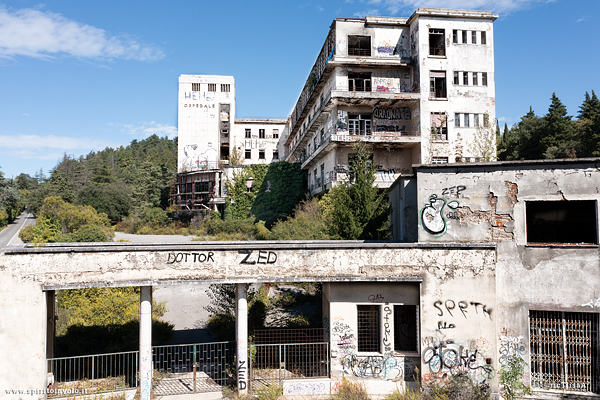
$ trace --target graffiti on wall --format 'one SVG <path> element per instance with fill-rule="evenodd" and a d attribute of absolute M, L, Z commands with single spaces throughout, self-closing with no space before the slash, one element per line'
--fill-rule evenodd
<path fill-rule="evenodd" d="M 419 213 L 420 217 L 420 224 L 426 232 L 437 237 L 439 237 L 445 234 L 447 229 L 446 220 L 444 213 L 444 208 L 447 207 L 455 211 L 461 204 L 456 200 L 448 201 L 441 197 L 437 197 L 437 194 L 432 194 Z"/>
<path fill-rule="evenodd" d="M 336 125 L 336 129 L 338 133 L 346 133 L 347 131 L 348 115 L 347 111 L 339 110 L 338 111 L 338 117 Z"/>
<path fill-rule="evenodd" d="M 516 356 L 523 358 L 525 354 L 525 346 L 523 342 L 522 343 L 523 336 L 500 336 L 500 345 L 499 352 L 500 354 L 499 361 L 501 365 L 507 365 L 509 360 L 513 357 Z"/>
<path fill-rule="evenodd" d="M 325 395 L 329 394 L 329 389 L 325 382 L 295 382 L 291 383 L 288 383 L 285 388 L 285 395 L 304 396 L 310 396 Z"/>
<path fill-rule="evenodd" d="M 459 311 L 466 320 L 469 315 L 469 310 L 471 310 L 471 316 L 474 310 L 476 315 L 480 315 L 489 317 L 491 321 L 492 308 L 486 306 L 485 304 L 473 301 L 469 302 L 462 300 L 457 302 L 453 300 L 449 299 L 443 302 L 440 300 L 434 301 L 433 306 L 439 311 L 438 316 L 444 316 L 445 313 L 452 317 Z"/>
<path fill-rule="evenodd" d="M 600 298 L 596 298 L 598 299 L 592 299 L 590 302 L 580 305 L 584 307 L 588 306 L 593 308 L 595 307 L 600 308 Z"/>
<path fill-rule="evenodd" d="M 453 376 L 460 373 L 465 373 L 475 382 L 480 383 L 495 377 L 496 372 L 492 365 L 492 360 L 485 354 L 490 350 L 486 343 L 480 340 L 470 342 L 468 346 L 464 346 L 455 342 L 451 339 L 434 339 L 430 345 L 423 350 L 422 355 L 422 360 L 428 372 L 422 375 L 423 382 L 429 382 L 449 379 Z M 485 346 L 479 347 L 480 343 Z"/>

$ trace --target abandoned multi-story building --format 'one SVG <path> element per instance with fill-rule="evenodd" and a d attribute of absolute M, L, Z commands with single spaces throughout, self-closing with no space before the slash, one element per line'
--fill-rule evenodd
<path fill-rule="evenodd" d="M 173 184 L 171 192 L 171 202 L 181 210 L 223 210 L 226 194 L 224 183 L 230 176 L 235 166 L 230 166 L 229 162 L 231 154 L 237 154 L 235 161 L 242 165 L 268 163 L 279 160 L 277 145 L 279 137 L 285 126 L 286 121 L 279 119 L 235 119 L 235 87 L 234 76 L 200 75 L 181 75 L 179 79 L 178 123 L 178 169 L 177 182 Z"/>
<path fill-rule="evenodd" d="M 309 175 L 309 190 L 315 195 L 333 186 L 345 176 L 352 154 L 353 142 L 365 142 L 373 154 L 373 162 L 378 168 L 376 184 L 380 187 L 388 187 L 404 171 L 409 171 L 411 164 L 477 161 L 492 149 L 482 149 L 474 143 L 474 136 L 490 133 L 495 117 L 493 22 L 498 16 L 489 12 L 430 9 L 419 9 L 409 18 L 369 17 L 362 19 L 337 19 L 333 21 L 328 35 L 290 118 L 288 131 L 285 137 L 285 159 L 292 162 L 300 162 Z"/>

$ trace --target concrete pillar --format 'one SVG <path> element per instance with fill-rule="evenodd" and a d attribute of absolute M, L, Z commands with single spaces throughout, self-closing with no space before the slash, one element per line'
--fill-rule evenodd
<path fill-rule="evenodd" d="M 237 371 L 238 391 L 241 395 L 247 393 L 248 387 L 248 373 L 249 369 L 248 360 L 248 320 L 247 297 L 247 283 L 236 283 L 236 329 L 237 351 Z"/>
<path fill-rule="evenodd" d="M 56 302 L 55 297 L 55 291 L 51 290 L 46 292 L 46 359 L 53 358 L 54 356 L 54 350 L 55 328 L 55 316 L 56 312 L 55 307 Z"/>
<path fill-rule="evenodd" d="M 142 286 L 140 292 L 140 319 L 139 342 L 139 365 L 140 387 L 140 400 L 150 400 L 151 395 L 152 375 L 152 350 L 151 346 L 152 342 L 152 286 Z"/>

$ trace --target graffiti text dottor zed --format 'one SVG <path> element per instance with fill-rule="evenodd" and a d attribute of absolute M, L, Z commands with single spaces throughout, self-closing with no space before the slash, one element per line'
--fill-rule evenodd
<path fill-rule="evenodd" d="M 214 262 L 214 252 L 192 253 L 185 253 L 181 252 L 179 253 L 169 253 L 168 256 L 167 264 L 170 264 L 184 262 L 201 262 L 199 263 L 208 262 Z"/>

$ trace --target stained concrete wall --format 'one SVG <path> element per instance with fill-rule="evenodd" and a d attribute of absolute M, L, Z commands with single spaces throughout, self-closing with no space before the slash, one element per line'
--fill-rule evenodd
<path fill-rule="evenodd" d="M 192 283 L 196 281 L 226 282 L 293 281 L 309 280 L 330 282 L 347 281 L 423 281 L 428 288 L 436 287 L 451 276 L 461 281 L 475 274 L 489 275 L 495 259 L 495 247 L 487 245 L 467 246 L 452 244 L 402 244 L 398 243 L 324 242 L 248 242 L 240 243 L 206 242 L 195 244 L 151 245 L 120 243 L 70 246 L 50 245 L 46 247 L 11 250 L 0 256 L 0 297 L 3 306 L 0 310 L 0 332 L 2 339 L 0 350 L 0 389 L 9 399 L 42 398 L 46 382 L 46 296 L 43 290 L 113 286 L 149 286 L 156 284 Z M 38 394 L 6 394 L 5 390 L 35 390 Z M 432 302 L 434 298 L 422 297 L 423 302 Z"/>
<path fill-rule="evenodd" d="M 489 163 L 475 165 L 417 166 L 419 235 L 419 242 L 498 242 L 498 258 L 496 272 L 497 310 L 492 313 L 497 318 L 497 330 L 489 340 L 495 341 L 502 363 L 511 355 L 517 354 L 523 357 L 528 365 L 525 380 L 530 381 L 530 345 L 529 316 L 531 310 L 600 313 L 600 254 L 598 244 L 598 220 L 600 200 L 600 159 L 585 160 Z M 596 215 L 581 215 L 587 220 L 593 218 L 596 225 L 596 245 L 527 244 L 526 202 L 542 200 L 566 201 L 579 200 L 591 200 L 596 202 Z M 552 393 L 536 389 L 536 396 L 558 396 L 560 392 Z"/>

